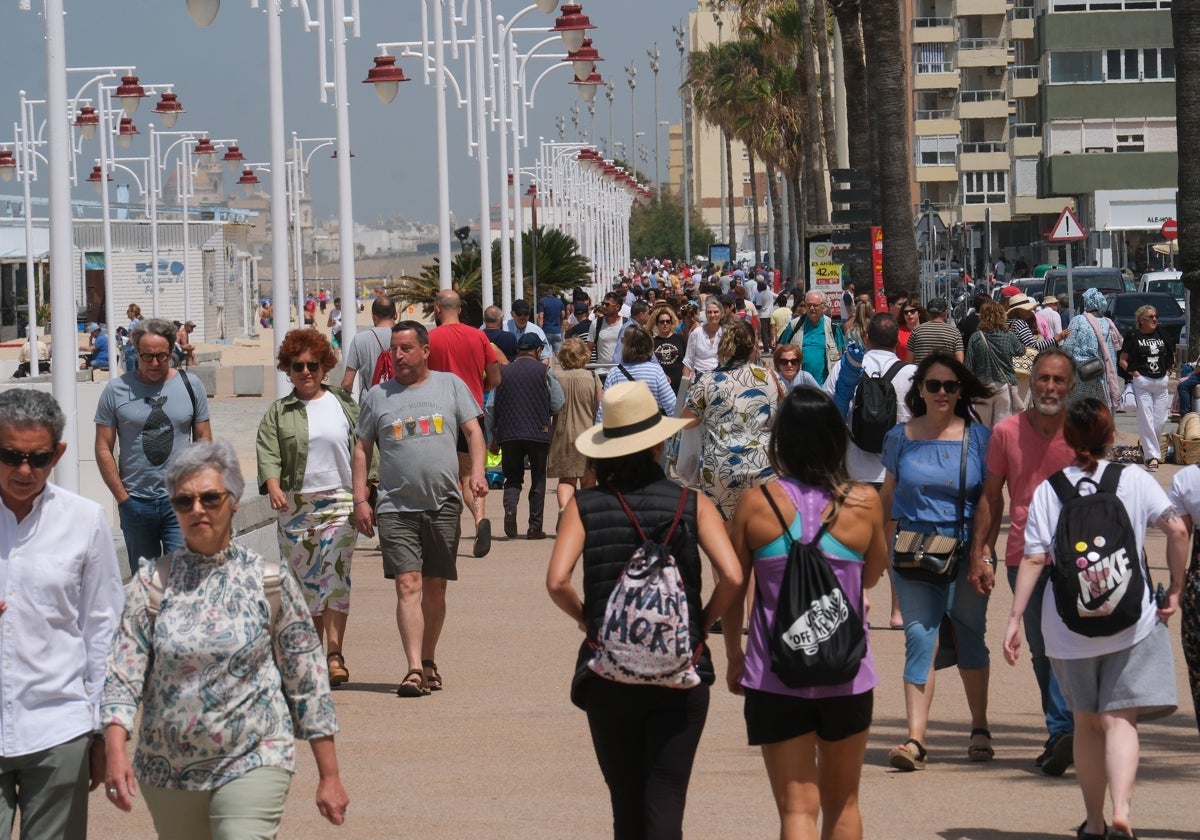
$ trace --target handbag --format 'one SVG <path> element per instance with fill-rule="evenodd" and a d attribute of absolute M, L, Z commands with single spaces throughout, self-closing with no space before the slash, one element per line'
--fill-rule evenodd
<path fill-rule="evenodd" d="M 1014 371 L 1017 376 L 1023 376 L 1027 377 L 1031 376 L 1032 372 L 1033 363 L 1039 352 L 1032 348 L 1026 347 L 1023 355 L 1014 357 L 1013 362 Z"/>
<path fill-rule="evenodd" d="M 1091 381 L 1103 375 L 1105 371 L 1105 365 L 1103 360 L 1099 358 L 1093 358 L 1077 365 L 1077 372 L 1080 379 L 1084 381 Z"/>
<path fill-rule="evenodd" d="M 966 540 L 962 538 L 961 530 L 964 519 L 970 420 L 964 426 L 959 475 L 959 490 L 956 505 L 956 521 L 960 530 L 959 537 L 919 532 L 909 529 L 897 529 L 894 540 L 892 565 L 898 575 L 907 579 L 936 583 L 949 582 L 955 578 L 960 560 L 967 548 Z"/>

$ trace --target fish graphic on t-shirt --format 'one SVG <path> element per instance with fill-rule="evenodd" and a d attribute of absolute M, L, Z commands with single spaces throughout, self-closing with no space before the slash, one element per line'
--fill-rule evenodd
<path fill-rule="evenodd" d="M 145 402 L 151 406 L 151 411 L 147 418 L 141 434 L 142 448 L 148 462 L 153 466 L 160 466 L 166 462 L 173 449 L 174 430 L 169 417 L 162 408 L 168 398 L 164 395 L 156 398 L 146 397 Z"/>

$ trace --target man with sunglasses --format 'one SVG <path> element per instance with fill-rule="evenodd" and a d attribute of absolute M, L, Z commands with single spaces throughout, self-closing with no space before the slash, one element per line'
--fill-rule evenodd
<path fill-rule="evenodd" d="M 0 785 L 7 794 L 0 799 L 0 825 L 6 837 L 19 810 L 23 838 L 82 838 L 86 836 L 88 792 L 105 780 L 105 753 L 97 723 L 109 644 L 124 603 L 120 572 L 106 513 L 99 504 L 49 483 L 50 472 L 67 448 L 60 436 L 67 421 L 51 395 L 27 389 L 12 389 L 0 401 L 0 572 L 5 582 L 0 608 L 0 648 L 7 666 L 0 670 Z"/>
<path fill-rule="evenodd" d="M 99 400 L 94 420 L 96 424 L 95 453 L 99 474 L 117 502 L 121 528 L 126 545 L 131 573 L 136 573 L 139 558 L 156 558 L 183 546 L 183 538 L 176 516 L 169 503 L 163 479 L 166 464 L 172 454 L 194 440 L 212 440 L 205 387 L 193 373 L 171 367 L 172 350 L 178 333 L 170 321 L 154 318 L 140 321 L 129 337 L 138 357 L 138 369 L 109 380 Z"/>

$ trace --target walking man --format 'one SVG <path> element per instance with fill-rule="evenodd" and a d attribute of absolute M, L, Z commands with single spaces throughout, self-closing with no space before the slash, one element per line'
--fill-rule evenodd
<path fill-rule="evenodd" d="M 27 389 L 8 390 L 0 402 L 0 572 L 5 583 L 0 608 L 0 639 L 6 666 L 0 670 L 0 732 L 0 790 L 0 832 L 7 838 L 19 810 L 21 837 L 30 840 L 83 840 L 87 835 L 88 791 L 104 782 L 105 754 L 97 723 L 108 648 L 125 599 L 107 516 L 100 505 L 48 482 L 51 471 L 67 448 L 61 437 L 66 420 L 57 403 L 49 394 Z"/>
<path fill-rule="evenodd" d="M 496 352 L 484 332 L 461 323 L 461 299 L 455 290 L 441 290 L 435 298 L 435 314 L 439 326 L 429 333 L 428 364 L 431 370 L 454 374 L 465 384 L 479 407 L 479 414 L 483 413 L 485 392 L 491 392 L 501 381 L 500 365 Z M 486 494 L 478 499 L 467 493 L 467 505 L 472 509 L 476 533 L 473 548 L 473 557 L 483 557 L 490 551 L 491 539 L 490 521 L 486 519 Z M 471 463 L 467 443 L 461 433 L 457 440 L 459 467 L 458 472 L 460 484 L 465 488 L 471 473 Z"/>
<path fill-rule="evenodd" d="M 457 579 L 456 559 L 459 540 L 463 492 L 479 497 L 488 492 L 484 471 L 485 452 L 479 405 L 461 378 L 429 369 L 429 333 L 422 323 L 406 320 L 394 325 L 391 340 L 396 376 L 365 393 L 356 432 L 357 438 L 353 461 L 354 522 L 357 531 L 371 538 L 378 523 L 385 578 L 394 579 L 397 595 L 397 622 L 408 669 L 396 693 L 402 697 L 418 697 L 443 687 L 436 663 L 436 647 L 445 622 L 447 582 Z M 368 502 L 367 475 L 374 445 L 380 446 L 379 503 L 374 510 Z M 471 472 L 460 493 L 457 442 L 460 432 L 467 442 Z"/>
<path fill-rule="evenodd" d="M 994 584 L 995 545 L 1004 512 L 1003 489 L 1007 482 L 1010 505 L 1005 560 L 1010 588 L 1014 588 L 1025 545 L 1025 530 L 1029 506 L 1035 489 L 1050 476 L 1074 461 L 1074 453 L 1062 437 L 1068 399 L 1075 385 L 1075 363 L 1069 354 L 1058 348 L 1049 348 L 1038 355 L 1031 370 L 1029 407 L 1023 412 L 1007 417 L 994 426 L 987 456 L 987 474 L 975 515 L 969 580 L 981 594 L 989 594 Z M 1022 618 L 1048 734 L 1042 754 L 1035 761 L 1045 775 L 1061 776 L 1073 761 L 1073 715 L 1062 695 L 1046 654 L 1042 630 L 1042 602 L 1050 575 L 1050 557 Z"/>
<path fill-rule="evenodd" d="M 817 382 L 823 384 L 833 366 L 838 360 L 845 346 L 845 341 L 841 330 L 825 312 L 827 305 L 825 294 L 814 290 L 805 296 L 806 317 L 801 319 L 790 342 L 801 347 L 803 369 L 812 375 Z"/>
<path fill-rule="evenodd" d="M 210 419 L 205 388 L 195 374 L 170 367 L 177 332 L 171 322 L 155 318 L 140 321 L 129 336 L 139 361 L 137 369 L 110 380 L 101 395 L 95 415 L 95 455 L 100 476 L 116 500 L 131 572 L 136 574 L 139 558 L 156 558 L 180 548 L 184 542 L 178 521 L 169 503 L 163 477 L 169 457 L 192 441 L 211 441 Z"/>
<path fill-rule="evenodd" d="M 918 365 L 927 356 L 935 352 L 943 351 L 954 355 L 957 360 L 961 362 L 964 356 L 964 347 L 962 335 L 957 327 L 948 323 L 949 306 L 945 298 L 933 298 L 928 302 L 926 307 L 930 320 L 913 328 L 909 341 L 908 348 L 911 364 Z"/>
<path fill-rule="evenodd" d="M 343 389 L 353 393 L 356 373 L 359 380 L 359 398 L 363 391 L 371 387 L 371 381 L 379 355 L 383 352 L 390 352 L 391 332 L 397 317 L 397 311 L 394 302 L 385 295 L 380 295 L 377 290 L 376 299 L 372 302 L 371 313 L 373 324 L 372 329 L 357 333 L 345 353 L 345 370 L 341 385 Z"/>

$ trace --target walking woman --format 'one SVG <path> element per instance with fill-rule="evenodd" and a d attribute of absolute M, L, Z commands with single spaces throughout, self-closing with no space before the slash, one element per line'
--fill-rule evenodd
<path fill-rule="evenodd" d="M 320 814 L 335 825 L 343 824 L 348 800 L 340 780 L 334 741 L 337 723 L 321 650 L 301 588 L 293 576 L 232 539 L 232 523 L 244 485 L 235 450 L 225 441 L 195 443 L 179 451 L 167 465 L 164 480 L 171 505 L 179 517 L 186 546 L 155 562 L 143 563 L 128 585 L 123 615 L 111 644 L 99 718 L 106 731 L 106 790 L 113 805 L 129 812 L 139 791 L 145 797 L 159 838 L 181 840 L 208 838 L 273 838 L 277 833 L 294 771 L 296 738 L 308 740 L 319 776 L 315 800 Z M 140 726 L 132 765 L 125 751 L 141 707 Z"/>
<path fill-rule="evenodd" d="M 1046 653 L 1075 721 L 1074 762 L 1087 816 L 1076 832 L 1079 840 L 1127 840 L 1134 837 L 1129 810 L 1138 767 L 1138 724 L 1170 715 L 1177 707 L 1174 661 L 1166 623 L 1179 606 L 1188 542 L 1186 524 L 1156 480 L 1140 469 L 1123 469 L 1115 493 L 1127 512 L 1137 545 L 1137 557 L 1127 559 L 1141 564 L 1144 580 L 1150 580 L 1143 556 L 1146 527 L 1155 523 L 1167 537 L 1166 558 L 1171 581 L 1162 607 L 1156 607 L 1154 597 L 1142 598 L 1140 615 L 1132 626 L 1109 635 L 1086 636 L 1067 628 L 1052 597 L 1043 598 L 1042 615 Z M 1029 507 L 1025 552 L 1018 574 L 1004 645 L 1005 659 L 1012 665 L 1018 659 L 1022 618 L 1035 585 L 1054 546 L 1056 529 L 1063 506 L 1049 480 L 1036 489 Z M 1117 469 L 1103 457 L 1114 442 L 1115 428 L 1111 411 L 1099 400 L 1087 398 L 1069 405 L 1063 438 L 1075 452 L 1075 462 L 1061 472 L 1073 486 L 1086 478 L 1099 483 L 1108 469 Z M 1113 805 L 1111 829 L 1104 821 L 1105 792 Z M 1118 587 L 1118 582 L 1106 577 L 1096 585 Z"/>
<path fill-rule="evenodd" d="M 718 364 L 718 349 L 724 330 L 722 323 L 724 316 L 724 310 L 719 300 L 711 296 L 705 304 L 705 322 L 698 328 L 693 329 L 688 337 L 684 361 L 684 376 L 689 377 L 695 384 L 699 374 L 713 370 Z"/>
<path fill-rule="evenodd" d="M 338 361 L 326 336 L 314 328 L 289 330 L 279 349 L 277 368 L 289 375 L 294 391 L 271 404 L 259 425 L 256 446 L 259 490 L 278 514 L 277 535 L 280 551 L 301 586 L 320 641 L 325 640 L 330 684 L 336 686 L 350 680 L 342 650 L 350 605 L 351 565 L 357 535 L 352 523 L 351 460 L 359 408 L 347 392 L 324 383 L 327 375 Z"/>
<path fill-rule="evenodd" d="M 546 577 L 550 598 L 587 634 L 580 646 L 571 689 L 572 703 L 586 711 L 596 756 L 610 792 L 614 839 L 681 838 L 684 807 L 694 757 L 706 720 L 714 671 L 703 631 L 734 603 L 743 576 L 720 515 L 708 499 L 667 479 L 660 465 L 664 441 L 684 426 L 684 421 L 663 416 L 644 382 L 624 382 L 607 389 L 603 397 L 603 422 L 582 433 L 575 443 L 593 468 L 598 486 L 578 492 L 564 510 Z M 600 639 L 607 601 L 630 557 L 649 538 L 667 543 L 676 562 L 686 595 L 691 650 L 697 651 L 698 684 L 688 688 L 630 684 L 603 677 L 588 667 L 596 640 Z M 702 574 L 699 548 L 708 556 L 717 583 L 708 603 L 702 606 Z M 573 572 L 582 555 L 582 600 L 572 584 Z"/>
<path fill-rule="evenodd" d="M 596 372 L 585 368 L 588 358 L 586 344 L 579 338 L 564 339 L 556 358 L 560 367 L 554 372 L 565 397 L 564 407 L 552 417 L 551 438 L 547 464 L 547 476 L 558 479 L 556 494 L 560 516 L 577 488 L 591 487 L 594 481 L 587 469 L 586 459 L 575 447 L 574 441 L 580 434 L 591 426 L 601 399 L 602 387 Z"/>
<path fill-rule="evenodd" d="M 1070 334 L 1063 344 L 1065 350 L 1073 356 L 1078 369 L 1098 359 L 1103 363 L 1103 372 L 1089 379 L 1077 375 L 1076 387 L 1071 396 L 1072 401 L 1089 397 L 1099 399 L 1111 410 L 1120 409 L 1120 395 L 1123 387 L 1117 371 L 1121 340 L 1113 323 L 1101 314 L 1106 302 L 1104 294 L 1091 287 L 1082 295 L 1084 313 L 1073 316 L 1068 327 Z"/>
<path fill-rule="evenodd" d="M 1136 406 L 1138 431 L 1147 470 L 1158 470 L 1162 456 L 1160 436 L 1166 422 L 1171 399 L 1168 386 L 1173 353 L 1166 338 L 1158 328 L 1158 317 L 1155 308 L 1146 304 L 1135 311 L 1135 326 L 1127 332 L 1123 339 L 1119 357 L 1119 367 L 1130 375 Z"/>
<path fill-rule="evenodd" d="M 976 407 L 981 421 L 989 428 L 1010 415 L 1024 410 L 1025 406 L 1020 397 L 1013 362 L 1014 358 L 1024 355 L 1026 347 L 1022 341 L 1007 330 L 1004 309 L 997 303 L 988 300 L 979 310 L 979 326 L 968 339 L 964 363 L 980 380 L 992 390 L 993 396 L 980 401 Z"/>
<path fill-rule="evenodd" d="M 1073 333 L 1069 327 L 1052 338 L 1041 337 L 1036 316 L 1034 312 L 1037 306 L 1036 302 L 1024 294 L 1016 294 L 1008 300 L 1007 325 L 1009 332 L 1017 337 L 1027 349 L 1036 351 L 1055 346 Z M 1026 403 L 1029 398 L 1029 375 L 1023 373 L 1017 376 L 1019 397 L 1022 403 Z"/>
<path fill-rule="evenodd" d="M 972 403 L 990 396 L 986 387 L 952 354 L 938 352 L 927 356 L 917 368 L 905 401 L 913 419 L 892 429 L 885 438 L 882 459 L 887 474 L 880 495 L 891 529 L 956 537 L 964 547 L 970 545 L 969 525 L 982 490 L 990 430 L 977 420 Z M 971 730 L 967 755 L 971 761 L 990 761 L 994 755 L 987 719 L 989 656 L 984 636 L 988 595 L 979 593 L 967 577 L 980 578 L 982 591 L 989 594 L 994 583 L 994 568 L 981 559 L 973 569 L 964 551 L 957 561 L 957 570 L 940 582 L 897 568 L 892 577 L 904 622 L 905 644 L 904 689 L 908 740 L 889 752 L 889 764 L 902 771 L 924 770 L 926 759 L 926 732 L 934 690 L 934 660 L 944 615 L 949 617 L 956 641 L 957 663 L 971 717 Z"/>
<path fill-rule="evenodd" d="M 744 653 L 741 634 L 725 633 L 728 689 L 745 697 L 744 712 L 750 746 L 760 746 L 780 818 L 782 840 L 820 837 L 861 840 L 863 831 L 858 804 L 859 785 L 873 709 L 873 689 L 878 683 L 869 647 L 854 679 L 840 685 L 789 689 L 771 670 L 767 634 L 774 622 L 791 542 L 811 540 L 824 524 L 828 529 L 818 544 L 870 638 L 862 593 L 877 583 L 889 563 L 879 496 L 868 484 L 849 484 L 846 467 L 847 427 L 833 400 L 816 387 L 798 387 L 784 400 L 772 429 L 769 453 L 778 478 L 743 496 L 734 516 L 731 537 L 747 582 L 753 570 L 756 590 Z M 722 622 L 728 627 L 743 626 L 742 599 L 738 597 Z M 790 434 L 793 429 L 808 429 L 805 435 Z"/>

